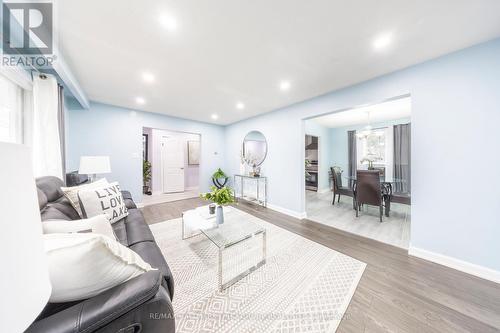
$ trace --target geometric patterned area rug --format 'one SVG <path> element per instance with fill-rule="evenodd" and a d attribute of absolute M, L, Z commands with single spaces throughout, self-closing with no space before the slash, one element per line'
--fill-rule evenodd
<path fill-rule="evenodd" d="M 233 214 L 238 214 L 266 228 L 267 238 L 267 259 L 265 264 L 223 291 L 218 291 L 218 251 L 216 246 L 202 234 L 185 240 L 181 237 L 182 219 L 176 219 L 150 225 L 152 232 L 168 263 L 174 277 L 175 289 L 173 304 L 176 322 L 176 332 L 335 332 L 347 308 L 365 268 L 366 264 L 241 211 L 233 208 Z M 248 242 L 244 242 L 228 249 L 223 258 L 224 275 L 230 277 L 259 261 L 262 257 L 262 238 L 256 236 Z"/>

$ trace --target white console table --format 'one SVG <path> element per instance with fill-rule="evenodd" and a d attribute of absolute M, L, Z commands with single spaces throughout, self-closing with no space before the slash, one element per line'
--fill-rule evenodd
<path fill-rule="evenodd" d="M 267 208 L 267 177 L 257 177 L 242 175 L 234 175 L 234 190 L 236 199 L 242 199 L 250 202 L 254 202 Z"/>

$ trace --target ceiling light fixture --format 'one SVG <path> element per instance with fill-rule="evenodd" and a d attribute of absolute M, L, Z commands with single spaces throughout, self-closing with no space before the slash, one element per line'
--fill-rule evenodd
<path fill-rule="evenodd" d="M 211 117 L 213 120 L 217 120 L 218 119 L 218 115 L 216 114 L 212 114 Z"/>
<path fill-rule="evenodd" d="M 143 80 L 147 83 L 153 83 L 155 81 L 155 77 L 152 73 L 148 72 L 144 72 L 142 75 Z"/>
<path fill-rule="evenodd" d="M 245 107 L 244 103 L 240 102 L 239 101 L 236 105 L 236 108 L 240 110 L 243 110 Z"/>
<path fill-rule="evenodd" d="M 388 33 L 380 35 L 373 41 L 373 46 L 375 50 L 381 50 L 386 48 L 391 44 L 393 39 L 392 34 Z"/>
<path fill-rule="evenodd" d="M 178 27 L 177 20 L 173 17 L 167 14 L 162 14 L 159 19 L 159 21 L 163 28 L 165 28 L 167 31 L 172 32 L 176 31 Z"/>
<path fill-rule="evenodd" d="M 146 102 L 144 98 L 140 97 L 136 97 L 135 102 L 136 100 L 136 103 L 140 105 L 144 105 Z"/>
<path fill-rule="evenodd" d="M 372 130 L 373 128 L 371 124 L 371 116 L 370 111 L 368 111 L 366 112 L 367 116 L 367 124 L 362 131 L 356 133 L 357 138 L 366 139 L 372 134 Z"/>
<path fill-rule="evenodd" d="M 280 82 L 279 87 L 281 91 L 288 91 L 290 89 L 291 85 L 289 81 L 286 81 L 284 80 Z"/>

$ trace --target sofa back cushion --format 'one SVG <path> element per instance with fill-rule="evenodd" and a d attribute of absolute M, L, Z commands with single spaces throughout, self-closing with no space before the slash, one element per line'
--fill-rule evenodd
<path fill-rule="evenodd" d="M 44 177 L 36 178 L 36 184 L 37 188 L 43 192 L 47 198 L 48 202 L 52 202 L 58 199 L 63 196 L 61 189 L 62 186 L 64 185 L 61 179 L 53 176 L 48 176 Z"/>
<path fill-rule="evenodd" d="M 51 176 L 36 178 L 36 184 L 38 191 L 38 199 L 42 221 L 50 219 L 55 219 L 74 220 L 80 218 L 77 212 L 63 195 L 61 188 L 63 186 L 63 182 L 59 178 Z"/>

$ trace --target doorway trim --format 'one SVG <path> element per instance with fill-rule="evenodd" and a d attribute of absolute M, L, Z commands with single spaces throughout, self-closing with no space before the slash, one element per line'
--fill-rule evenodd
<path fill-rule="evenodd" d="M 199 160 L 199 164 L 198 166 L 200 174 L 198 176 L 198 184 L 200 184 L 201 178 L 200 179 L 203 162 L 205 162 L 203 158 L 203 137 L 202 133 L 185 131 L 177 129 L 154 127 L 143 125 L 141 130 L 147 129 L 152 130 L 169 132 L 181 134 L 189 134 L 198 136 L 200 143 Z M 155 178 L 153 173 L 153 179 L 151 183 L 151 190 L 153 195 L 158 195 L 163 194 L 162 187 L 162 179 L 159 180 L 160 186 L 154 187 L 153 182 L 156 184 Z M 155 159 L 154 155 L 157 153 L 154 148 L 154 143 L 149 152 L 150 156 L 149 161 L 153 164 Z M 184 191 L 190 191 L 195 188 L 187 186 Z M 161 170 L 159 175 L 156 175 L 156 179 L 163 176 Z M 149 136 L 149 140 L 153 143 L 153 136 Z M 161 165 L 161 155 L 157 163 Z M 158 168 L 155 164 L 152 168 Z M 142 178 L 142 172 L 141 174 L 141 180 Z"/>
<path fill-rule="evenodd" d="M 411 93 L 409 92 L 403 94 L 380 100 L 373 102 L 366 103 L 355 106 L 340 108 L 332 111 L 324 112 L 302 118 L 301 121 L 301 131 L 299 134 L 301 138 L 301 147 L 300 145 L 302 159 L 301 168 L 301 194 L 300 192 L 304 219 L 307 219 L 306 199 L 305 176 L 305 140 L 302 139 L 307 135 L 312 135 L 305 132 L 305 121 L 314 119 L 323 116 L 365 107 L 371 106 L 404 98 L 409 98 L 413 101 Z M 411 236 L 412 234 L 410 229 L 410 236 L 408 249 L 404 249 L 407 251 L 411 248 Z M 411 176 L 412 180 L 411 182 L 413 183 L 414 174 L 412 172 Z M 412 104 L 412 113 L 410 117 L 412 120 L 413 112 L 413 102 Z M 413 155 L 412 156 L 411 164 L 414 164 Z M 411 149 L 413 150 L 413 139 Z M 412 124 L 412 134 L 413 132 L 413 121 Z M 319 145 L 319 139 L 318 141 L 318 147 Z M 364 236 L 356 235 L 362 237 Z"/>

